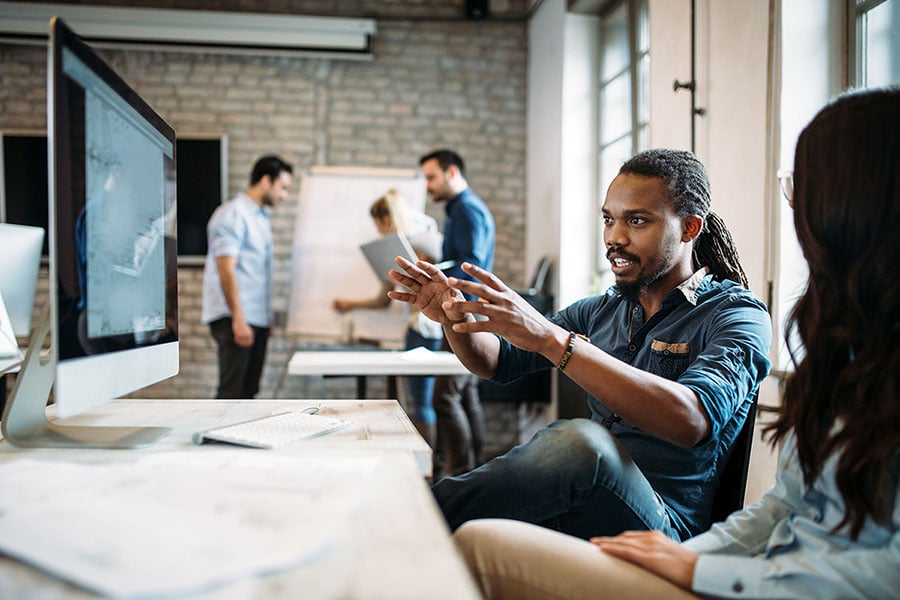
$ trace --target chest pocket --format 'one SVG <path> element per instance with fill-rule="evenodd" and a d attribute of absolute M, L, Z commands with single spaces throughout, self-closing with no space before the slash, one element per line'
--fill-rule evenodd
<path fill-rule="evenodd" d="M 654 339 L 651 344 L 651 352 L 649 370 L 650 372 L 670 380 L 676 380 L 682 374 L 689 364 L 690 360 L 690 348 L 688 343 L 669 343 Z"/>

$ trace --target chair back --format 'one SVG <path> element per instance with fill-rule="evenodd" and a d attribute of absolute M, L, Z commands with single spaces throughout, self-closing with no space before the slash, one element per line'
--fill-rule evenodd
<path fill-rule="evenodd" d="M 732 513 L 743 508 L 745 494 L 748 475 L 753 435 L 757 411 L 757 399 L 755 396 L 750 405 L 745 422 L 735 441 L 721 476 L 719 486 L 714 496 L 711 512 L 711 523 L 723 521 Z"/>
<path fill-rule="evenodd" d="M 552 263 L 552 259 L 549 255 L 545 255 L 538 261 L 531 283 L 530 281 L 529 292 L 533 294 L 541 294 L 545 293 L 545 289 L 546 280 Z"/>
<path fill-rule="evenodd" d="M 534 274 L 530 283 L 530 287 L 526 289 L 518 289 L 514 290 L 535 308 L 544 315 L 548 316 L 554 312 L 554 296 L 546 292 L 548 274 L 552 264 L 552 257 L 544 255 L 538 262 Z"/>

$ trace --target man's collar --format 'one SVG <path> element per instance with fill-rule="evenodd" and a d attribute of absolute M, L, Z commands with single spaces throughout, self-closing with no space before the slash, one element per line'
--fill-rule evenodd
<path fill-rule="evenodd" d="M 446 201 L 445 208 L 445 212 L 449 213 L 450 207 L 456 203 L 461 197 L 467 193 L 470 188 L 466 187 L 450 199 Z"/>
<path fill-rule="evenodd" d="M 695 272 L 687 279 L 675 288 L 681 292 L 689 303 L 696 306 L 696 301 L 697 291 L 709 271 L 708 267 L 704 266 Z"/>
<path fill-rule="evenodd" d="M 268 213 L 268 207 L 264 205 L 257 204 L 246 192 L 242 192 L 237 196 L 240 198 L 255 210 L 267 215 Z"/>

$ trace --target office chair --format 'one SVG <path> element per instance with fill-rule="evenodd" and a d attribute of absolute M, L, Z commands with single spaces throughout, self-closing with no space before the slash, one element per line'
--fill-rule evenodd
<path fill-rule="evenodd" d="M 547 277 L 552 263 L 552 259 L 548 254 L 539 259 L 536 269 L 529 287 L 527 291 L 532 294 L 540 294 L 544 293 L 544 289 Z"/>
<path fill-rule="evenodd" d="M 552 265 L 552 258 L 547 255 L 540 258 L 536 266 L 534 274 L 528 288 L 514 290 L 519 294 L 527 301 L 545 315 L 550 315 L 553 311 L 554 297 L 545 290 L 550 269 Z"/>
<path fill-rule="evenodd" d="M 736 439 L 721 476 L 719 486 L 714 496 L 711 511 L 711 523 L 724 521 L 730 514 L 743 508 L 746 488 L 757 409 L 757 397 L 754 397 L 750 405 L 745 422 Z"/>

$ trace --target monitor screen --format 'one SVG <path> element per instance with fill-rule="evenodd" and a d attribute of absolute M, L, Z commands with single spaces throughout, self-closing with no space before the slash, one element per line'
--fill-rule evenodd
<path fill-rule="evenodd" d="M 57 361 L 54 398 L 60 416 L 70 415 L 178 373 L 175 133 L 111 68 L 58 19 L 51 23 L 49 113 L 51 256 L 51 291 L 54 350 Z"/>

